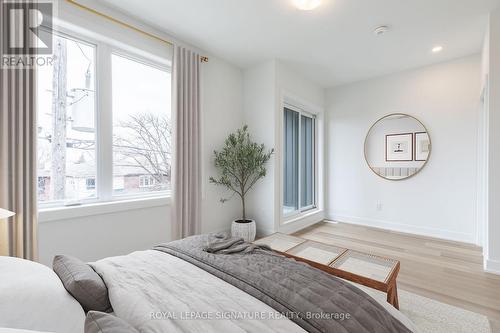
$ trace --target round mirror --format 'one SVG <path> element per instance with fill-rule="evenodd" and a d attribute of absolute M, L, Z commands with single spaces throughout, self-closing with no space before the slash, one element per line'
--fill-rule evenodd
<path fill-rule="evenodd" d="M 371 170 L 382 178 L 392 180 L 402 180 L 413 176 L 419 172 L 426 164 L 429 158 L 431 151 L 431 140 L 427 130 L 423 124 L 417 119 L 409 115 L 396 113 L 388 115 L 378 120 L 369 130 L 365 140 L 364 152 L 366 161 Z"/>

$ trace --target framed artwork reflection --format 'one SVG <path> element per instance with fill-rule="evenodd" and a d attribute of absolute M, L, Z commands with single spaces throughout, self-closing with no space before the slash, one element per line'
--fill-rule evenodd
<path fill-rule="evenodd" d="M 414 134 L 415 136 L 415 161 L 426 161 L 429 155 L 430 149 L 430 140 L 428 135 L 427 132 L 418 132 Z"/>
<path fill-rule="evenodd" d="M 400 134 L 392 134 L 386 135 L 385 150 L 385 160 L 388 162 L 394 162 L 413 161 L 413 133 L 402 133 Z"/>

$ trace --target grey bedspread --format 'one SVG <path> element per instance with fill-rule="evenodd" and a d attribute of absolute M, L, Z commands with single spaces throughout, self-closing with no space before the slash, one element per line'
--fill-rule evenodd
<path fill-rule="evenodd" d="M 263 249 L 256 251 L 240 251 L 219 253 L 224 250 L 230 250 L 232 246 L 242 246 L 240 241 L 210 253 L 206 249 L 214 248 L 215 235 L 200 235 L 156 246 L 154 249 L 180 258 L 208 272 L 242 290 L 284 314 L 308 332 L 363 333 L 407 333 L 412 331 L 395 318 L 376 301 L 361 290 L 329 274 L 296 261 Z"/>

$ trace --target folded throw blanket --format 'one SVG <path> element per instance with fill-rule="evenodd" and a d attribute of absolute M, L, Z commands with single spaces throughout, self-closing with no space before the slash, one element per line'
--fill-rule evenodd
<path fill-rule="evenodd" d="M 272 251 L 270 247 L 266 245 L 258 245 L 246 242 L 241 238 L 233 238 L 226 234 L 215 234 L 209 241 L 208 245 L 203 248 L 204 251 L 211 253 L 225 254 L 244 253 L 250 253 L 256 250 Z"/>

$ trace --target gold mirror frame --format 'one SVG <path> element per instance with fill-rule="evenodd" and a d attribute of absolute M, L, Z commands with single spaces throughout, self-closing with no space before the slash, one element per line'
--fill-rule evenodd
<path fill-rule="evenodd" d="M 413 116 L 409 114 L 401 113 L 391 113 L 380 118 L 374 122 L 367 132 L 364 143 L 364 155 L 365 161 L 371 171 L 379 177 L 385 180 L 394 181 L 402 181 L 407 180 L 415 176 L 421 172 L 423 168 L 427 165 L 432 153 L 432 140 L 428 130 L 424 124 L 420 120 Z M 405 116 L 410 117 L 414 119 L 421 124 L 428 136 L 430 148 L 428 156 L 424 163 L 417 172 L 405 178 L 395 179 L 386 178 L 377 173 L 368 162 L 367 151 L 367 143 L 368 137 L 371 131 L 375 126 L 377 124 L 381 121 L 386 118 L 390 117 L 392 116 Z"/>

